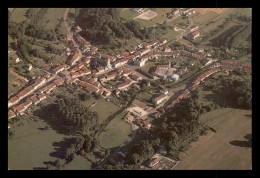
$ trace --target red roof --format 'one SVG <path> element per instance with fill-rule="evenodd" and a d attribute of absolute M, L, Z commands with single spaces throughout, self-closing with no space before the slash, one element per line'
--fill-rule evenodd
<path fill-rule="evenodd" d="M 8 118 L 12 118 L 15 117 L 15 113 L 11 110 L 9 110 L 8 113 Z"/>

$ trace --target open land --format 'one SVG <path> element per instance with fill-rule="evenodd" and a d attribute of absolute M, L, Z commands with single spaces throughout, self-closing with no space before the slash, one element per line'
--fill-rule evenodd
<path fill-rule="evenodd" d="M 252 151 L 251 147 L 245 147 L 242 145 L 231 145 L 232 141 L 238 140 L 238 142 L 247 142 L 244 136 L 253 132 L 251 126 L 252 122 L 251 111 L 249 110 L 243 110 L 227 108 L 227 109 L 216 110 L 206 114 L 201 117 L 201 122 L 206 124 L 215 129 L 217 133 L 211 132 L 205 136 L 200 137 L 198 142 L 193 143 L 191 147 L 188 152 L 184 154 L 179 163 L 174 169 L 177 170 L 197 170 L 201 169 L 206 170 L 224 170 L 228 169 L 233 170 L 248 170 L 252 169 Z"/>

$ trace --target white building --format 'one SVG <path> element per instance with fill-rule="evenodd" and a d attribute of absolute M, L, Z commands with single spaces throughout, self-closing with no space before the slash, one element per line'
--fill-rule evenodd
<path fill-rule="evenodd" d="M 179 79 L 179 75 L 177 74 L 173 74 L 171 77 L 172 80 L 177 81 Z"/>

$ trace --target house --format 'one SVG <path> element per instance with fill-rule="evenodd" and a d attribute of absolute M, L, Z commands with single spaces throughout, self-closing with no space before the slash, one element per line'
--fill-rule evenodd
<path fill-rule="evenodd" d="M 148 166 L 151 168 L 158 164 L 160 160 L 159 158 L 154 158 L 152 159 L 151 159 Z"/>
<path fill-rule="evenodd" d="M 47 79 L 51 77 L 51 74 L 50 73 L 46 73 L 43 77 Z"/>
<path fill-rule="evenodd" d="M 127 63 L 129 61 L 127 59 L 123 58 L 124 59 L 120 59 L 116 61 L 112 64 L 114 68 L 117 68 Z"/>
<path fill-rule="evenodd" d="M 30 85 L 29 86 L 25 88 L 16 94 L 16 95 L 19 99 L 20 100 L 25 97 L 27 96 L 33 91 L 33 87 Z"/>
<path fill-rule="evenodd" d="M 52 72 L 55 74 L 59 74 L 58 73 L 63 71 L 64 69 L 65 71 L 66 65 L 67 64 L 64 64 L 60 65 L 56 67 L 53 69 L 52 68 Z"/>
<path fill-rule="evenodd" d="M 180 10 L 179 12 L 179 9 L 176 9 L 172 11 L 173 16 L 174 15 L 179 14 Z"/>
<path fill-rule="evenodd" d="M 174 24 L 173 29 L 174 31 L 178 31 L 176 24 L 175 26 Z"/>
<path fill-rule="evenodd" d="M 38 104 L 40 102 L 36 94 L 32 95 L 31 97 L 29 97 L 34 105 Z"/>
<path fill-rule="evenodd" d="M 16 63 L 18 63 L 22 60 L 20 58 L 16 56 L 12 56 L 11 59 L 13 61 Z"/>
<path fill-rule="evenodd" d="M 74 55 L 69 56 L 67 63 L 68 64 L 72 66 L 73 65 L 80 59 L 79 57 L 79 53 L 75 53 Z"/>
<path fill-rule="evenodd" d="M 198 30 L 199 26 L 195 25 L 194 25 L 190 27 L 190 32 L 192 32 Z"/>
<path fill-rule="evenodd" d="M 130 78 L 135 81 L 138 81 L 142 79 L 141 77 L 135 74 L 133 74 L 129 75 Z"/>
<path fill-rule="evenodd" d="M 39 100 L 39 102 L 45 99 L 46 99 L 46 95 L 42 93 L 43 94 L 41 94 L 37 96 Z"/>
<path fill-rule="evenodd" d="M 76 26 L 75 25 L 74 30 L 77 34 L 79 32 L 83 30 L 78 26 Z"/>
<path fill-rule="evenodd" d="M 15 104 L 19 101 L 19 98 L 16 96 L 11 97 L 8 101 L 8 107 L 9 107 Z"/>
<path fill-rule="evenodd" d="M 64 79 L 63 78 L 59 78 L 53 81 L 53 83 L 57 86 L 62 85 L 64 83 Z"/>
<path fill-rule="evenodd" d="M 27 71 L 31 71 L 32 67 L 33 69 L 32 64 L 27 65 L 29 66 L 25 66 L 25 68 Z"/>
<path fill-rule="evenodd" d="M 152 117 L 156 119 L 158 119 L 160 117 L 160 113 L 159 112 L 155 112 L 151 114 L 151 118 Z"/>
<path fill-rule="evenodd" d="M 127 78 L 124 82 L 116 86 L 119 90 L 123 90 L 127 88 L 132 84 L 132 80 L 128 79 Z"/>
<path fill-rule="evenodd" d="M 22 103 L 17 106 L 13 107 L 14 112 L 18 115 L 19 114 L 23 114 L 23 111 L 27 110 L 24 108 L 24 104 Z"/>
<path fill-rule="evenodd" d="M 48 93 L 57 86 L 53 83 L 49 83 L 51 84 L 46 85 L 40 89 L 39 88 L 39 93 L 42 94 L 44 92 Z"/>
<path fill-rule="evenodd" d="M 98 79 L 101 83 L 102 82 L 106 81 L 106 76 L 104 75 L 102 75 L 98 77 Z"/>
<path fill-rule="evenodd" d="M 59 73 L 60 76 L 65 78 L 70 77 L 70 72 L 66 70 Z"/>
<path fill-rule="evenodd" d="M 41 78 L 37 78 L 31 86 L 35 89 L 36 89 L 41 85 L 42 85 L 44 82 L 45 84 L 46 78 L 42 77 Z"/>
<path fill-rule="evenodd" d="M 152 102 L 156 104 L 159 104 L 160 103 L 168 97 L 166 94 L 163 93 L 158 96 L 152 99 Z"/>
<path fill-rule="evenodd" d="M 195 39 L 200 36 L 200 32 L 198 31 L 194 31 L 196 32 L 189 33 L 189 37 L 193 39 Z"/>
<path fill-rule="evenodd" d="M 64 40 L 68 41 L 72 40 L 72 38 L 70 34 L 65 34 L 64 36 Z"/>
<path fill-rule="evenodd" d="M 160 89 L 160 93 L 167 94 L 168 94 L 168 90 L 164 89 L 162 89 L 161 91 Z"/>
<path fill-rule="evenodd" d="M 144 120 L 143 123 L 143 127 L 148 130 L 150 129 L 151 125 L 152 125 L 148 119 L 146 120 Z"/>
<path fill-rule="evenodd" d="M 8 119 L 14 118 L 16 115 L 11 109 L 8 111 Z"/>
<path fill-rule="evenodd" d="M 99 88 L 93 85 L 86 82 L 86 87 L 85 88 L 88 92 L 93 93 L 95 93 L 99 91 Z"/>
<path fill-rule="evenodd" d="M 29 98 L 28 97 L 24 103 L 23 103 L 25 111 L 31 104 L 32 106 L 32 100 Z"/>

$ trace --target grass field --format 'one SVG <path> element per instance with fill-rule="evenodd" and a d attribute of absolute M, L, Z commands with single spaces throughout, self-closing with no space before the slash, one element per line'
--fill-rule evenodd
<path fill-rule="evenodd" d="M 11 20 L 13 20 L 13 21 L 18 23 L 24 21 L 22 20 L 26 20 L 27 18 L 25 15 L 27 11 L 29 8 L 14 8 L 14 10 L 12 12 L 11 16 Z"/>
<path fill-rule="evenodd" d="M 58 157 L 62 155 L 61 153 L 63 149 L 64 144 L 66 144 L 72 137 L 61 134 L 50 128 L 49 130 L 45 131 L 40 130 L 39 128 L 43 128 L 47 125 L 42 119 L 37 122 L 33 122 L 20 127 L 15 128 L 15 136 L 10 140 L 8 140 L 8 168 L 11 170 L 24 170 L 41 169 L 47 166 L 43 162 L 50 161 L 55 161 Z"/>
<path fill-rule="evenodd" d="M 114 113 L 118 110 L 119 110 L 119 107 L 114 104 L 110 102 L 105 100 L 106 99 L 102 99 L 98 100 L 96 105 L 93 107 L 89 109 L 92 111 L 96 111 L 98 113 L 99 117 L 99 123 L 101 123 L 109 116 Z"/>
<path fill-rule="evenodd" d="M 9 72 L 8 73 L 8 97 L 15 93 L 17 93 L 22 86 L 23 86 L 23 82 L 22 79 L 21 79 Z"/>
<path fill-rule="evenodd" d="M 131 8 L 122 8 L 120 12 L 120 17 L 126 20 L 130 20 L 139 15 L 139 13 L 132 11 Z"/>
<path fill-rule="evenodd" d="M 130 138 L 129 135 L 130 133 L 131 135 L 131 128 L 129 124 L 128 124 L 122 119 L 123 117 L 126 113 L 126 111 L 124 111 L 111 121 L 105 129 L 105 130 L 99 137 L 100 145 L 105 148 L 112 148 L 117 147 L 119 146 Z"/>
<path fill-rule="evenodd" d="M 147 105 L 147 104 L 137 99 L 136 98 L 133 102 L 133 104 L 141 108 L 145 108 Z"/>
<path fill-rule="evenodd" d="M 83 157 L 79 155 L 80 156 L 78 156 L 72 161 L 61 170 L 91 170 L 91 165 L 92 163 Z"/>
<path fill-rule="evenodd" d="M 245 138 L 248 134 L 252 134 L 251 124 L 252 124 L 251 110 L 243 110 L 228 108 L 225 109 L 223 109 L 212 111 L 202 116 L 200 120 L 211 127 L 216 130 L 216 133 L 212 132 L 208 133 L 208 135 L 199 137 L 199 141 L 193 143 L 190 149 L 186 153 L 181 156 L 181 162 L 173 169 L 180 170 L 237 170 L 252 170 L 252 152 L 251 147 L 247 147 L 248 140 Z"/>
<path fill-rule="evenodd" d="M 45 16 L 48 21 L 48 24 L 47 22 L 46 27 L 50 29 L 54 29 L 60 21 L 61 20 L 62 20 L 63 15 L 65 8 L 48 8 L 47 12 Z"/>

